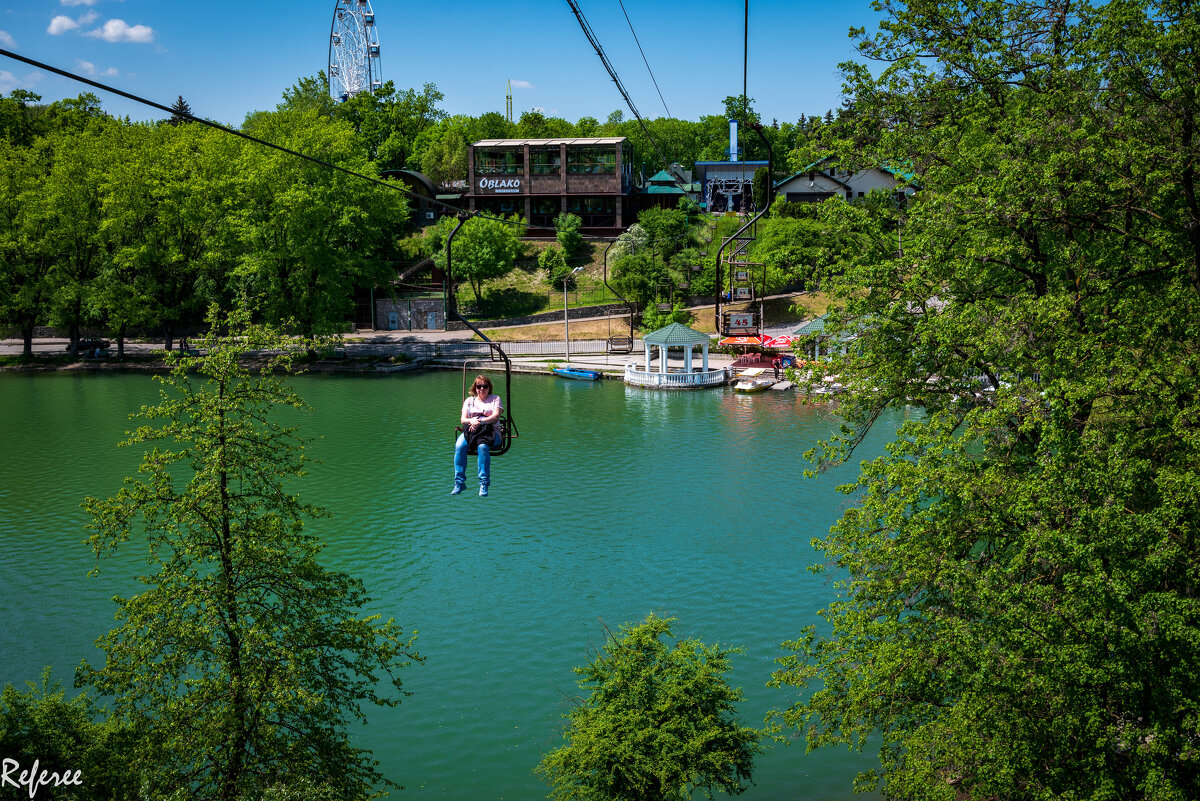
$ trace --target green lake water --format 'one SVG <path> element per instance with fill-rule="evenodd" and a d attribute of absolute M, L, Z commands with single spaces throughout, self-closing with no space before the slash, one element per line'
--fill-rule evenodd
<path fill-rule="evenodd" d="M 802 405 L 793 392 L 742 396 L 725 389 L 674 393 L 629 388 L 616 381 L 576 382 L 540 376 L 514 376 L 512 406 L 521 435 L 508 455 L 494 458 L 490 498 L 475 496 L 474 458 L 468 468 L 468 493 L 451 498 L 453 429 L 461 400 L 462 376 L 457 372 L 432 372 L 408 376 L 296 378 L 295 387 L 314 408 L 300 421 L 321 464 L 295 487 L 305 499 L 326 506 L 334 516 L 311 524 L 326 544 L 325 563 L 363 579 L 378 611 L 419 634 L 417 648 L 428 660 L 403 674 L 410 696 L 396 709 L 373 711 L 370 725 L 352 730 L 374 752 L 384 773 L 407 788 L 393 797 L 422 800 L 542 799 L 548 788 L 531 772 L 543 752 L 557 746 L 567 699 L 578 694 L 573 671 L 602 640 L 601 620 L 612 627 L 656 613 L 679 618 L 675 633 L 746 649 L 735 661 L 731 681 L 745 690 L 742 719 L 758 726 L 769 709 L 790 704 L 792 693 L 765 687 L 782 642 L 797 635 L 833 597 L 832 579 L 807 572 L 817 557 L 811 548 L 849 501 L 833 489 L 854 475 L 852 467 L 806 481 L 801 454 L 838 425 L 828 412 Z M 115 494 L 124 475 L 134 472 L 141 452 L 115 446 L 129 427 L 128 413 L 157 398 L 158 387 L 147 375 L 6 374 L 0 385 L 0 683 L 35 679 L 46 664 L 69 688 L 75 665 L 99 656 L 92 642 L 113 624 L 112 595 L 137 591 L 133 578 L 146 564 L 133 546 L 89 579 L 94 559 L 84 542 L 82 497 Z M 853 773 L 871 765 L 874 755 L 835 751 L 805 755 L 801 741 L 760 755 L 747 801 L 850 799 Z M 859 454 L 876 455 L 900 418 L 886 419 Z M 502 392 L 503 374 L 490 373 Z"/>

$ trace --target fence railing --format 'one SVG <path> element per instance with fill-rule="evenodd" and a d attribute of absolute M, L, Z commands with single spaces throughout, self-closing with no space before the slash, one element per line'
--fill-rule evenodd
<path fill-rule="evenodd" d="M 670 372 L 666 373 L 641 371 L 637 369 L 635 364 L 631 363 L 625 366 L 624 381 L 629 385 L 669 389 L 676 388 L 682 389 L 689 388 L 719 386 L 730 381 L 731 372 L 727 367 L 701 372 Z"/>
<path fill-rule="evenodd" d="M 479 358 L 488 358 L 492 351 L 486 342 L 442 342 L 438 343 L 423 343 L 426 355 L 456 359 Z M 508 356 L 544 356 L 565 355 L 565 341 L 515 341 L 499 343 Z M 579 340 L 571 339 L 570 344 L 571 355 L 586 355 L 603 354 L 609 352 L 609 343 L 607 339 L 589 339 Z M 637 352 L 644 347 L 640 339 L 634 341 L 633 351 Z"/>

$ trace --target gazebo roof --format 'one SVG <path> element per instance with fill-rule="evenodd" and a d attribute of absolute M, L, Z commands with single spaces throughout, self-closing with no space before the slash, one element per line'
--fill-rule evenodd
<path fill-rule="evenodd" d="M 793 336 L 800 337 L 823 333 L 826 322 L 826 315 L 821 315 L 805 323 L 793 331 Z"/>
<path fill-rule="evenodd" d="M 686 345 L 701 344 L 710 342 L 710 337 L 706 334 L 679 323 L 673 323 L 665 327 L 643 336 L 643 341 L 648 344 L 659 345 Z"/>

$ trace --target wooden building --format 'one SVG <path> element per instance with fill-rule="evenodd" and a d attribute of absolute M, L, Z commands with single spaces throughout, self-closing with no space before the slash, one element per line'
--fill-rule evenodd
<path fill-rule="evenodd" d="M 619 233 L 635 220 L 637 210 L 630 198 L 633 190 L 632 153 L 626 137 L 559 139 L 495 139 L 478 141 L 469 146 L 467 190 L 463 197 L 468 209 L 498 215 L 520 214 L 529 222 L 529 235 L 553 235 L 554 217 L 563 212 L 575 214 L 582 219 L 582 229 L 591 234 Z"/>

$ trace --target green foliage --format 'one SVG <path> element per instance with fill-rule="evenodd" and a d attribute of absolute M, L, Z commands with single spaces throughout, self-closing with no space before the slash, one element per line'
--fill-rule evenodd
<path fill-rule="evenodd" d="M 676 253 L 694 243 L 693 223 L 686 211 L 680 208 L 668 209 L 653 207 L 641 211 L 638 215 L 638 225 L 642 227 L 649 236 L 649 244 L 661 258 L 669 261 Z"/>
<path fill-rule="evenodd" d="M 33 328 L 48 317 L 53 287 L 50 277 L 51 253 L 50 227 L 42 205 L 43 177 L 49 169 L 50 158 L 45 148 L 14 147 L 0 150 L 0 324 L 13 326 L 19 330 L 23 340 L 23 356 L 32 359 Z"/>
<path fill-rule="evenodd" d="M 673 323 L 687 324 L 691 322 L 692 316 L 689 310 L 684 306 L 683 301 L 676 301 L 671 307 L 669 311 L 659 312 L 656 304 L 647 306 L 642 313 L 640 329 L 646 332 L 651 332 L 657 330 Z"/>
<path fill-rule="evenodd" d="M 878 138 L 856 156 L 885 164 L 912 158 L 923 188 L 902 207 L 821 203 L 820 223 L 858 245 L 821 270 L 834 299 L 826 334 L 850 338 L 849 350 L 826 367 L 852 389 L 838 406 L 850 429 L 817 454 L 827 462 L 847 459 L 884 408 L 918 406 L 884 456 L 864 464 L 858 481 L 843 489 L 857 499 L 819 546 L 840 582 L 841 597 L 824 612 L 824 625 L 798 633 L 774 681 L 812 691 L 780 715 L 814 747 L 879 745 L 881 769 L 861 778 L 896 799 L 1184 799 L 1200 797 L 1200 598 L 1200 206 L 1192 189 L 1200 175 L 1200 104 L 1191 87 L 1200 34 L 1192 4 L 1119 2 L 1065 9 L 1059 4 L 968 5 L 924 0 L 895 7 L 874 37 L 860 31 L 860 51 L 887 65 L 874 76 L 865 66 L 846 65 L 855 114 L 843 140 Z"/>
<path fill-rule="evenodd" d="M 130 477 L 115 498 L 87 500 L 93 549 L 99 559 L 143 537 L 150 570 L 138 595 L 116 599 L 118 626 L 97 641 L 107 658 L 100 668 L 83 663 L 76 678 L 112 698 L 117 715 L 145 738 L 131 755 L 149 796 L 161 797 L 178 788 L 190 788 L 189 799 L 230 799 L 300 785 L 318 776 L 342 798 L 368 798 L 382 779 L 366 751 L 353 745 L 344 729 L 349 722 L 365 719 L 364 705 L 396 705 L 403 693 L 399 671 L 418 657 L 396 624 L 361 614 L 369 600 L 360 581 L 320 565 L 321 541 L 304 524 L 326 514 L 290 493 L 286 483 L 304 473 L 303 439 L 278 421 L 282 412 L 305 406 L 276 371 L 289 372 L 297 345 L 247 323 L 248 315 L 238 312 L 225 321 L 213 310 L 208 334 L 195 344 L 207 355 L 175 357 L 159 404 L 141 409 L 142 424 L 125 445 L 150 445 L 136 478 Z M 254 373 L 242 365 L 252 354 L 261 354 Z"/>
<path fill-rule="evenodd" d="M 586 253 L 588 245 L 581 235 L 582 220 L 576 215 L 569 213 L 560 213 L 555 219 L 556 238 L 567 260 L 577 259 Z"/>
<path fill-rule="evenodd" d="M 64 799 L 140 799 L 140 782 L 129 755 L 139 742 L 137 732 L 114 718 L 108 718 L 86 694 L 80 694 L 68 701 L 60 684 L 51 680 L 49 667 L 42 675 L 40 685 L 29 681 L 23 693 L 7 683 L 0 693 L 0 755 L 17 761 L 22 770 L 31 769 L 36 760 L 40 770 L 73 777 L 78 770 L 80 783 L 55 788 L 53 797 Z"/>
<path fill-rule="evenodd" d="M 27 90 L 15 89 L 6 97 L 0 97 L 0 138 L 13 146 L 26 147 L 31 146 L 38 137 L 45 135 L 49 129 L 49 121 L 46 114 L 46 108 L 38 104 L 40 96 Z"/>
<path fill-rule="evenodd" d="M 408 219 L 407 202 L 400 193 L 367 183 L 346 174 L 272 150 L 244 148 L 238 168 L 240 194 L 230 221 L 240 245 L 235 277 L 242 295 L 261 299 L 267 321 L 278 325 L 291 318 L 306 337 L 340 332 L 351 311 L 354 287 L 381 285 L 393 275 L 386 260 L 392 251 L 395 231 Z M 359 172 L 370 172 L 363 147 L 348 125 L 310 112 L 280 112 L 260 117 L 251 131 L 257 135 Z"/>
<path fill-rule="evenodd" d="M 191 122 L 190 116 L 192 115 L 191 107 L 183 97 L 179 95 L 174 103 L 171 103 L 172 115 L 167 121 L 169 125 L 176 126 Z"/>
<path fill-rule="evenodd" d="M 754 204 L 756 209 L 761 209 L 770 203 L 771 185 L 768 167 L 760 167 L 755 170 L 752 181 L 752 195 Z"/>
<path fill-rule="evenodd" d="M 652 253 L 643 250 L 636 253 L 623 255 L 612 261 L 611 282 L 621 295 L 638 304 L 645 305 L 658 299 L 667 280 L 666 268 Z"/>
<path fill-rule="evenodd" d="M 548 283 L 562 290 L 564 280 L 571 272 L 562 250 L 554 247 L 549 247 L 541 251 L 538 257 L 538 264 L 539 268 L 546 271 Z"/>
<path fill-rule="evenodd" d="M 523 220 L 515 214 L 507 221 L 489 217 L 473 217 L 465 222 L 451 243 L 453 279 L 457 282 L 465 279 L 470 286 L 477 302 L 482 299 L 482 282 L 507 275 L 516 265 L 517 259 L 523 255 L 524 247 L 520 240 L 524 233 Z M 451 218 L 443 218 L 430 236 L 444 243 L 457 221 Z M 441 269 L 446 269 L 446 249 L 442 246 L 434 255 L 435 262 Z"/>
<path fill-rule="evenodd" d="M 714 791 L 735 795 L 743 791 L 751 779 L 754 756 L 760 749 L 761 732 L 738 724 L 735 707 L 743 693 L 727 684 L 724 674 L 729 671 L 729 656 L 741 649 L 725 649 L 690 639 L 667 644 L 671 623 L 652 614 L 639 624 L 622 626 L 617 636 L 607 632 L 605 648 L 588 666 L 575 668 L 581 689 L 588 692 L 567 716 L 566 744 L 545 755 L 537 769 L 553 787 L 551 797 L 560 801 L 659 801 L 688 799 L 696 789 L 711 797 Z"/>

